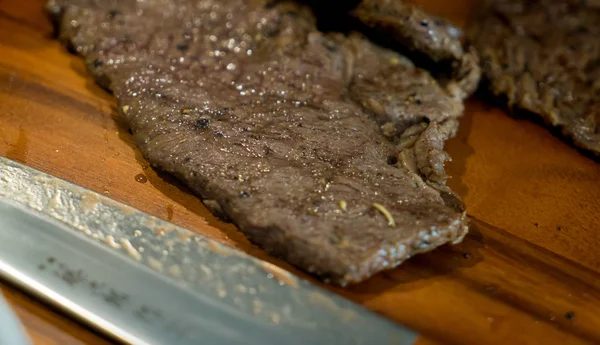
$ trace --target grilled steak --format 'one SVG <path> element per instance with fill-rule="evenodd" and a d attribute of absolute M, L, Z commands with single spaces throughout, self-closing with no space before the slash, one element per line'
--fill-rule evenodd
<path fill-rule="evenodd" d="M 443 150 L 444 141 L 457 130 L 457 118 L 462 112 L 462 102 L 445 92 L 430 75 L 397 53 L 376 46 L 359 35 L 324 34 L 317 31 L 311 10 L 293 3 L 255 0 L 148 0 L 144 1 L 56 0 L 47 5 L 59 26 L 60 37 L 85 59 L 98 81 L 117 96 L 120 114 L 126 119 L 143 154 L 154 166 L 177 176 L 212 205 L 217 205 L 253 241 L 272 254 L 326 280 L 340 284 L 358 282 L 382 270 L 394 267 L 413 255 L 430 250 L 445 243 L 460 241 L 468 229 L 462 203 L 445 185 L 444 161 L 449 158 Z"/>
<path fill-rule="evenodd" d="M 491 93 L 502 98 L 508 107 L 527 111 L 541 117 L 548 126 L 558 128 L 566 138 L 571 139 L 576 146 L 600 155 L 600 43 L 597 38 L 600 33 L 600 8 L 593 2 L 566 0 L 504 0 L 483 2 L 479 13 L 471 28 L 469 36 L 481 55 L 487 87 Z"/>
<path fill-rule="evenodd" d="M 393 40 L 415 54 L 418 60 L 428 60 L 428 66 L 447 75 L 443 83 L 449 92 L 459 98 L 463 99 L 471 95 L 477 88 L 481 74 L 476 53 L 472 50 L 465 50 L 461 43 L 462 31 L 444 20 L 433 16 L 411 4 L 407 4 L 400 0 L 362 0 L 352 12 L 355 17 L 369 27 L 382 34 L 389 40 Z"/>

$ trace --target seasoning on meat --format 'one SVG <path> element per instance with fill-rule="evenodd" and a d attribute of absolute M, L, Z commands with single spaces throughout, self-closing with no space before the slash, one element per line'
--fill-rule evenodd
<path fill-rule="evenodd" d="M 395 221 L 391 213 L 382 205 L 378 203 L 373 203 L 373 207 L 383 214 L 386 218 L 390 227 L 395 227 Z"/>
<path fill-rule="evenodd" d="M 195 191 L 211 208 L 225 214 L 254 242 L 270 253 L 328 281 L 340 284 L 359 282 L 384 269 L 394 267 L 410 257 L 449 242 L 460 242 L 468 229 L 462 202 L 445 185 L 443 142 L 455 132 L 463 103 L 443 90 L 432 77 L 399 54 L 376 46 L 359 35 L 324 34 L 317 31 L 311 9 L 294 3 L 253 0 L 148 0 L 144 1 L 54 0 L 48 6 L 59 25 L 60 38 L 85 59 L 98 82 L 116 95 L 121 115 L 132 129 L 138 146 L 152 165 L 173 174 Z"/>

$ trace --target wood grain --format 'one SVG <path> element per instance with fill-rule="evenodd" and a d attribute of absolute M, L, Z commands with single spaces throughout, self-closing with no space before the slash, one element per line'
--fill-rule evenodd
<path fill-rule="evenodd" d="M 581 155 L 537 125 L 521 119 L 512 118 L 480 101 L 470 101 L 458 136 L 447 144 L 454 161 L 447 166 L 453 178 L 450 184 L 464 199 L 473 222 L 472 230 L 463 243 L 454 247 L 446 246 L 432 253 L 416 257 L 398 269 L 383 273 L 362 284 L 343 289 L 329 288 L 391 319 L 408 325 L 426 335 L 419 344 L 600 344 L 600 252 L 596 249 L 600 244 L 600 165 Z M 116 116 L 113 98 L 94 84 L 78 58 L 70 55 L 51 36 L 51 27 L 42 10 L 43 0 L 28 1 L 0 0 L 0 154 L 76 183 L 272 262 L 306 278 L 292 267 L 270 257 L 247 241 L 233 225 L 223 223 L 211 215 L 190 192 L 170 177 L 151 170 L 140 155 L 126 129 Z M 36 344 L 103 344 L 107 341 L 72 321 L 14 291 L 3 288 Z M 464 23 L 474 0 L 440 1 L 418 1 L 431 11 L 448 17 L 459 25 Z M 139 184 L 134 177 L 143 173 L 149 182 Z"/>
<path fill-rule="evenodd" d="M 17 316 L 22 320 L 24 326 L 27 330 L 29 337 L 33 344 L 54 345 L 61 345 L 65 344 L 74 345 L 92 344 L 97 345 L 107 345 L 111 343 L 110 341 L 69 319 L 59 314 L 47 307 L 33 300 L 27 296 L 7 286 L 0 284 L 0 288 Z"/>

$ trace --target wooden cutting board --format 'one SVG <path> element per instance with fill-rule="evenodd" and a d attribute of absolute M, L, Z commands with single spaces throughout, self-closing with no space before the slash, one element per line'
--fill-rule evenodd
<path fill-rule="evenodd" d="M 331 289 L 391 319 L 405 324 L 424 334 L 422 344 L 568 344 L 600 343 L 600 164 L 585 157 L 537 125 L 525 120 L 511 118 L 502 112 L 477 100 L 469 101 L 458 136 L 447 144 L 454 161 L 448 165 L 451 187 L 464 198 L 473 223 L 471 231 L 462 244 L 416 257 L 401 267 L 379 275 L 362 284 L 343 289 Z M 52 28 L 42 9 L 43 1 L 0 0 L 0 154 L 83 186 L 277 264 L 301 276 L 306 276 L 288 265 L 270 257 L 247 241 L 233 225 L 223 223 L 209 213 L 198 200 L 170 176 L 152 171 L 135 147 L 131 136 L 116 114 L 114 98 L 94 84 L 79 58 L 68 54 L 60 44 L 52 39 Z M 106 340 L 74 322 L 4 285 L 3 290 L 27 328 L 35 344 L 106 344 Z M 447 1 L 419 1 L 432 12 L 443 15 L 462 26 L 475 0 Z"/>

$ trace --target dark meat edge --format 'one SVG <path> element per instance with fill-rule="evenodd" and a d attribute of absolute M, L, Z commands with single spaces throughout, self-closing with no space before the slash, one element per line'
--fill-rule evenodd
<path fill-rule="evenodd" d="M 384 269 L 388 269 L 401 263 L 406 258 L 403 258 L 388 267 L 369 267 L 352 277 L 331 277 L 333 282 L 344 284 L 348 282 L 357 282 L 365 279 L 376 272 Z M 277 252 L 277 241 L 272 246 L 264 243 L 265 237 L 259 234 L 253 235 L 254 231 L 262 232 L 265 229 L 254 229 L 250 226 L 246 226 L 243 232 L 248 235 L 250 239 L 262 237 L 262 242 L 258 241 L 262 247 L 270 247 L 276 249 L 269 251 L 276 256 L 286 257 L 285 249 L 281 252 Z M 444 236 L 440 236 L 425 245 L 420 245 L 413 249 L 408 256 L 428 251 L 438 246 L 447 242 L 449 240 Z M 437 186 L 434 188 L 443 190 L 440 195 L 459 211 L 465 210 L 459 199 L 445 186 Z M 453 229 L 449 229 L 454 235 L 452 236 L 457 242 L 460 241 L 466 232 L 466 226 L 464 225 L 465 217 L 463 213 L 461 222 L 457 224 Z M 231 215 L 236 213 L 231 209 L 227 203 L 220 203 L 221 208 Z M 296 260 L 286 260 L 300 267 L 307 267 Z M 190 186 L 200 195 L 202 195 L 202 187 Z M 238 225 L 243 225 L 243 214 L 242 217 L 236 217 Z M 54 16 L 60 16 L 60 13 L 54 12 Z M 185 182 L 185 178 L 178 177 Z M 107 87 L 108 83 L 103 86 Z"/>
<path fill-rule="evenodd" d="M 570 145 L 580 154 L 595 161 L 600 162 L 600 151 L 576 139 L 567 126 L 563 125 L 555 125 L 545 116 L 515 104 L 510 105 L 507 97 L 503 94 L 499 94 L 494 92 L 487 79 L 483 79 L 480 83 L 480 87 L 473 96 L 502 111 L 512 118 L 526 120 L 545 128 L 550 134 L 566 144 Z"/>
<path fill-rule="evenodd" d="M 477 52 L 471 47 L 464 47 L 462 31 L 441 18 L 429 14 L 418 6 L 398 0 L 362 0 L 350 12 L 359 31 L 367 33 L 369 37 L 379 44 L 400 52 L 404 55 L 408 56 L 421 67 L 432 72 L 446 88 L 449 93 L 460 99 L 465 99 L 471 96 L 477 89 L 482 72 L 479 66 L 479 58 Z"/>
<path fill-rule="evenodd" d="M 380 0 L 371 1 L 366 0 L 334 1 L 305 0 L 315 11 L 320 29 L 324 31 L 339 31 L 348 33 L 354 31 L 360 32 L 379 45 L 398 52 L 413 61 L 418 67 L 427 70 L 439 80 L 441 85 L 445 85 L 448 92 L 460 99 L 465 99 L 474 94 L 477 89 L 482 72 L 479 66 L 479 58 L 475 49 L 469 46 L 465 46 L 462 31 L 442 18 L 431 15 L 418 6 L 409 3 L 405 4 L 400 0 L 395 0 L 395 4 L 402 6 L 411 13 L 394 16 L 390 15 L 384 16 L 364 5 L 369 2 L 384 2 Z M 457 36 L 448 38 L 449 42 L 460 47 L 460 52 L 451 53 L 444 49 L 433 49 L 429 53 L 422 51 L 421 47 L 426 46 L 427 35 L 416 32 L 411 35 L 406 35 L 397 27 L 401 25 L 410 26 L 410 22 L 419 29 L 429 29 L 433 26 L 440 26 L 435 30 L 455 30 Z M 415 21 L 413 17 L 416 13 L 422 20 Z"/>
<path fill-rule="evenodd" d="M 552 135 L 558 138 L 565 143 L 573 147 L 583 155 L 596 161 L 600 161 L 600 141 L 596 141 L 585 139 L 575 134 L 576 128 L 572 128 L 573 124 L 567 123 L 562 123 L 561 119 L 555 119 L 553 114 L 549 114 L 542 109 L 533 109 L 529 106 L 523 105 L 521 99 L 511 100 L 508 95 L 500 90 L 495 89 L 485 67 L 487 62 L 481 59 L 480 64 L 482 68 L 482 79 L 478 90 L 477 91 L 477 96 L 505 112 L 512 117 L 526 119 L 546 128 Z M 487 8 L 492 5 L 489 0 L 482 0 L 469 19 L 467 27 L 467 33 L 468 41 L 478 50 L 483 49 L 477 46 L 476 42 L 480 34 L 479 26 L 481 22 L 485 21 L 490 15 L 487 11 L 494 11 Z M 575 0 L 569 1 L 574 5 L 579 5 L 582 3 Z M 586 5 L 593 8 L 599 5 L 591 3 Z M 495 47 L 499 50 L 503 47 Z M 499 78 L 506 76 L 500 75 Z"/>

